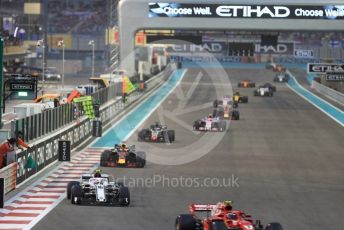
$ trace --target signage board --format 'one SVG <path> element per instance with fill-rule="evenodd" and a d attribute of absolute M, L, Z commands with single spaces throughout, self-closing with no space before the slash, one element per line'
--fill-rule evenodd
<path fill-rule="evenodd" d="M 344 64 L 336 64 L 318 63 L 308 63 L 307 70 L 308 73 L 327 74 L 325 73 L 329 72 L 344 72 Z"/>
<path fill-rule="evenodd" d="M 244 4 L 206 4 L 176 3 L 156 2 L 152 2 L 148 4 L 149 9 L 148 18 L 165 17 L 173 17 L 210 18 L 242 18 L 265 19 L 313 19 L 340 20 L 344 19 L 344 5 L 302 5 L 266 4 L 257 5 L 257 4 L 248 5 Z"/>
<path fill-rule="evenodd" d="M 71 159 L 71 142 L 69 141 L 64 140 L 60 140 L 59 142 L 58 140 L 58 157 L 59 161 L 70 161 Z"/>
<path fill-rule="evenodd" d="M 93 137 L 101 137 L 102 135 L 102 122 L 100 121 L 95 121 L 97 120 L 93 121 L 93 125 L 92 134 Z"/>
<path fill-rule="evenodd" d="M 295 49 L 294 52 L 294 57 L 299 58 L 312 58 L 314 57 L 314 53 L 313 50 L 307 50 Z"/>
<path fill-rule="evenodd" d="M 344 72 L 327 72 L 326 75 L 326 81 L 331 82 L 344 82 Z"/>

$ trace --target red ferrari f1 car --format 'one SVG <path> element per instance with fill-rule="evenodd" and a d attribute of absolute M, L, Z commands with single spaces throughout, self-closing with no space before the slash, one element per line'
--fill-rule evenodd
<path fill-rule="evenodd" d="M 233 210 L 232 203 L 231 201 L 226 201 L 217 203 L 219 204 L 207 205 L 190 204 L 189 209 L 190 214 L 182 214 L 177 217 L 175 223 L 175 229 L 178 230 L 243 230 L 283 230 L 281 224 L 277 223 L 270 223 L 264 227 L 260 220 L 253 220 L 251 216 L 246 214 L 242 211 L 237 210 Z M 202 217 L 198 217 L 196 214 L 200 215 L 203 213 L 207 214 Z"/>
<path fill-rule="evenodd" d="M 145 165 L 146 161 L 145 152 L 137 152 L 135 151 L 135 147 L 134 145 L 128 146 L 126 144 L 122 144 L 120 145 L 116 144 L 114 149 L 106 150 L 102 152 L 100 162 L 100 166 L 105 167 L 116 167 L 137 168 L 143 168 Z"/>

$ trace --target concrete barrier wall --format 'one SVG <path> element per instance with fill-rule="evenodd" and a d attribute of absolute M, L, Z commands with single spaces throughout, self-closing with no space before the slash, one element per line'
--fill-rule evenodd
<path fill-rule="evenodd" d="M 5 180 L 5 194 L 6 194 L 11 191 L 15 189 L 16 187 L 16 179 L 17 167 L 17 163 L 13 163 L 1 169 L 0 170 L 0 178 L 4 178 Z"/>
<path fill-rule="evenodd" d="M 335 101 L 339 103 L 344 104 L 344 94 L 330 88 L 315 81 L 312 81 L 312 85 L 311 87 L 318 92 L 328 97 L 329 97 Z"/>

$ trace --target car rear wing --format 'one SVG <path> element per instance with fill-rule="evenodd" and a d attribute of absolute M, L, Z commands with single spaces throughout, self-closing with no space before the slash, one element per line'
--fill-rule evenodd
<path fill-rule="evenodd" d="M 197 212 L 211 212 L 215 210 L 217 206 L 217 205 L 212 204 L 210 205 L 195 204 L 191 204 L 189 207 L 189 211 L 193 214 Z"/>

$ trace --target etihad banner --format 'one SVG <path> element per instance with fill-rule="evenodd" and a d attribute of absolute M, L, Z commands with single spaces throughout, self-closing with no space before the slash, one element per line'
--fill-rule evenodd
<path fill-rule="evenodd" d="M 293 55 L 294 51 L 294 43 L 288 42 L 281 42 L 276 45 L 278 46 L 264 46 L 259 43 L 256 43 L 255 46 L 255 53 L 262 54 L 278 54 L 289 55 Z"/>
<path fill-rule="evenodd" d="M 190 44 L 181 44 L 183 43 L 173 45 L 173 46 L 168 47 L 167 52 L 172 53 L 203 53 L 222 54 L 226 54 L 228 49 L 228 45 L 226 43 L 222 42 L 205 42 L 199 45 L 195 44 L 188 43 Z"/>
<path fill-rule="evenodd" d="M 153 3 L 149 3 L 149 13 L 148 17 L 152 18 L 159 17 L 188 17 L 199 18 L 203 17 L 210 18 L 210 17 L 217 18 L 251 18 L 258 19 L 256 18 L 269 19 L 324 19 L 335 20 L 344 19 L 344 5 L 326 5 L 322 6 L 302 5 L 249 5 L 207 4 L 195 4 L 173 3 L 163 3 L 155 2 Z"/>
<path fill-rule="evenodd" d="M 337 72 L 344 73 L 344 65 L 342 64 L 337 64 L 319 63 L 308 63 L 307 70 L 308 73 L 311 74 L 309 73 L 325 74 L 329 72 Z"/>
<path fill-rule="evenodd" d="M 225 55 L 229 54 L 232 55 L 231 50 L 239 51 L 246 50 L 245 54 L 249 48 L 243 48 L 242 44 L 250 44 L 248 43 L 236 43 L 214 42 L 205 42 L 199 45 L 193 44 L 176 44 L 171 46 L 167 49 L 168 53 L 173 54 L 177 53 L 179 54 L 183 53 L 188 54 L 196 54 L 209 53 L 215 55 Z M 289 55 L 293 55 L 294 51 L 294 43 L 282 42 L 275 46 L 263 46 L 259 43 L 252 43 L 253 47 L 252 52 L 259 54 L 272 54 Z"/>

